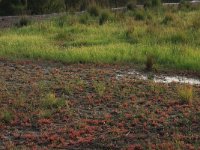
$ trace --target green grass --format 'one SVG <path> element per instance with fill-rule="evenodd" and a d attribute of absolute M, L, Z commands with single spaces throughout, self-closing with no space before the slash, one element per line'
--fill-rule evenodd
<path fill-rule="evenodd" d="M 148 10 L 142 13 L 146 16 L 143 20 L 134 20 L 134 15 L 138 13 L 130 12 L 115 15 L 111 13 L 108 22 L 101 26 L 99 24 L 99 18 L 87 14 L 88 18 L 83 21 L 79 21 L 85 16 L 79 15 L 75 16 L 71 15 L 66 15 L 66 16 L 39 23 L 35 22 L 28 26 L 20 28 L 17 27 L 4 30 L 0 30 L 0 57 L 3 57 L 11 59 L 38 59 L 58 61 L 70 63 L 107 63 L 128 64 L 132 63 L 136 64 L 145 65 L 147 53 L 154 56 L 156 65 L 163 67 L 178 69 L 191 70 L 200 71 L 200 29 L 197 25 L 199 24 L 198 19 L 199 9 L 189 11 L 177 10 L 174 12 L 170 12 L 170 16 L 173 18 L 170 23 L 164 24 L 163 21 L 169 13 L 164 11 L 157 12 L 152 10 Z M 131 28 L 135 29 L 127 36 L 127 33 Z"/>

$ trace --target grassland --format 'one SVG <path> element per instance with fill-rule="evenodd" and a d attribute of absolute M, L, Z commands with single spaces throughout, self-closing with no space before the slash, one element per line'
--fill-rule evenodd
<path fill-rule="evenodd" d="M 146 10 L 138 10 L 118 13 L 104 12 L 107 16 L 106 22 L 102 25 L 99 25 L 99 17 L 92 16 L 88 13 L 76 15 L 70 14 L 62 16 L 58 18 L 42 22 L 33 22 L 29 25 L 21 28 L 16 27 L 8 29 L 4 29 L 0 31 L 0 57 L 12 59 L 40 59 L 57 61 L 71 63 L 90 63 L 129 64 L 145 64 L 146 58 L 150 54 L 155 61 L 156 67 L 161 67 L 187 70 L 200 71 L 200 23 L 199 18 L 200 10 L 196 8 L 191 10 L 160 9 Z"/>

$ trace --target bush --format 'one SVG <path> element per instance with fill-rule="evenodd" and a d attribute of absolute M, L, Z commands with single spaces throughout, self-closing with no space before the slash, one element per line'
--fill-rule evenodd
<path fill-rule="evenodd" d="M 3 15 L 7 16 L 8 15 L 21 15 L 25 13 L 26 11 L 26 2 L 22 0 L 0 0 L 0 16 Z"/>
<path fill-rule="evenodd" d="M 39 14 L 48 13 L 63 12 L 66 10 L 65 3 L 65 1 L 63 0 L 29 0 L 28 3 L 28 10 L 29 10 L 31 14 Z"/>
<path fill-rule="evenodd" d="M 105 11 L 100 15 L 99 21 L 99 25 L 102 25 L 107 22 L 110 16 L 109 12 Z"/>
<path fill-rule="evenodd" d="M 160 7 L 161 5 L 161 0 L 145 0 L 144 3 L 144 8 L 149 8 Z"/>
<path fill-rule="evenodd" d="M 134 2 L 129 2 L 127 5 L 127 9 L 130 10 L 134 10 L 138 7 L 135 5 L 137 5 L 136 1 L 132 1 Z"/>
<path fill-rule="evenodd" d="M 191 5 L 189 1 L 185 0 L 181 0 L 179 4 L 179 9 L 182 9 L 183 10 L 191 8 Z"/>
<path fill-rule="evenodd" d="M 152 0 L 152 7 L 157 7 L 161 6 L 161 0 Z"/>
<path fill-rule="evenodd" d="M 141 11 L 139 11 L 135 13 L 135 20 L 139 20 L 137 21 L 141 20 L 145 20 L 145 14 Z"/>
<path fill-rule="evenodd" d="M 152 4 L 151 1 L 152 0 L 145 0 L 144 3 L 144 8 L 150 8 Z"/>
<path fill-rule="evenodd" d="M 27 26 L 32 22 L 26 17 L 22 17 L 16 25 L 18 27 L 22 27 Z"/>
<path fill-rule="evenodd" d="M 100 12 L 100 11 L 99 7 L 94 5 L 94 6 L 89 7 L 88 11 L 90 15 L 95 17 L 99 16 Z"/>

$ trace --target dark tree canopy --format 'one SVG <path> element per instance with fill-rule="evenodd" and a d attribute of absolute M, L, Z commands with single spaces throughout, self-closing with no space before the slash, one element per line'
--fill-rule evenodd
<path fill-rule="evenodd" d="M 181 0 L 0 0 L 0 15 L 13 15 L 32 14 L 36 14 L 51 13 L 55 12 L 72 11 L 79 11 L 87 9 L 88 6 L 94 5 L 98 5 L 102 7 L 107 7 L 111 8 L 112 7 L 116 7 L 125 6 L 127 3 L 136 2 L 140 4 L 154 5 L 161 2 L 178 2 Z"/>

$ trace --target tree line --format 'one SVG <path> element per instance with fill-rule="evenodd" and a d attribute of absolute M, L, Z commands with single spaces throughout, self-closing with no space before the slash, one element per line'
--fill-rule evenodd
<path fill-rule="evenodd" d="M 21 15 L 30 14 L 28 15 L 35 14 L 42 14 L 58 12 L 71 11 L 81 11 L 87 9 L 88 6 L 94 5 L 98 5 L 101 7 L 105 7 L 109 8 L 116 7 L 124 6 L 128 3 L 133 2 L 135 2 L 139 4 L 143 4 L 146 2 L 151 2 L 149 1 L 155 2 L 160 1 L 162 0 L 0 0 L 0 15 Z M 178 2 L 181 0 L 163 0 L 163 2 Z"/>

